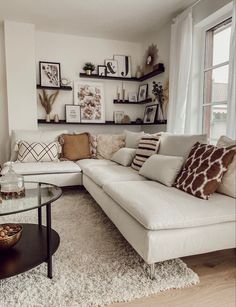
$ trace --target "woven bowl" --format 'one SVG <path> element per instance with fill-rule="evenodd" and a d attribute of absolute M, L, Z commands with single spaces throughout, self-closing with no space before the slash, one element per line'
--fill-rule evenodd
<path fill-rule="evenodd" d="M 21 225 L 17 224 L 0 224 L 0 229 L 3 227 L 9 226 L 12 230 L 9 235 L 7 235 L 4 237 L 0 237 L 0 251 L 8 249 L 12 247 L 20 240 L 22 233 L 23 228 Z"/>

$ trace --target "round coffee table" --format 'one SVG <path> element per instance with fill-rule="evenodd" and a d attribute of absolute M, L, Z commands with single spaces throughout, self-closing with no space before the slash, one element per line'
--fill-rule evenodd
<path fill-rule="evenodd" d="M 0 252 L 0 279 L 4 279 L 24 272 L 33 268 L 44 262 L 47 262 L 47 274 L 48 278 L 52 278 L 52 255 L 55 253 L 59 246 L 60 238 L 57 232 L 51 228 L 51 204 L 57 200 L 62 194 L 61 188 L 51 184 L 31 182 L 25 182 L 25 197 L 17 199 L 7 200 L 3 200 L 0 204 L 0 224 L 1 222 L 1 216 L 10 215 L 36 209 L 38 212 L 38 224 L 21 224 L 23 227 L 22 236 L 19 242 L 12 248 Z M 42 206 L 46 206 L 46 226 L 42 225 Z"/>

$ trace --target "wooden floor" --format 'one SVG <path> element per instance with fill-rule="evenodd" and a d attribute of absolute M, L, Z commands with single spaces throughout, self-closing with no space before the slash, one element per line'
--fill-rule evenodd
<path fill-rule="evenodd" d="M 155 295 L 128 303 L 111 304 L 112 307 L 157 307 L 161 306 L 162 307 L 193 307 L 197 306 L 206 307 L 236 307 L 236 251 L 232 249 L 228 250 L 211 253 L 183 258 L 182 260 L 200 276 L 200 284 L 192 287 L 179 290 L 171 290 Z"/>

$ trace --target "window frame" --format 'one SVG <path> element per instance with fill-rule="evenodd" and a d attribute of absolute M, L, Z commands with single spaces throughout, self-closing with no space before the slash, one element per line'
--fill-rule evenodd
<path fill-rule="evenodd" d="M 207 38 L 207 32 L 215 29 L 223 25 L 221 24 L 232 22 L 232 12 L 230 11 L 227 13 L 223 14 L 217 18 L 205 25 L 199 28 L 196 28 L 197 36 L 197 42 L 202 46 L 201 50 L 198 54 L 200 60 L 198 63 L 200 64 L 199 73 L 199 87 L 200 93 L 199 97 L 200 101 L 199 106 L 199 126 L 201 133 L 205 133 L 204 128 L 204 107 L 220 104 L 227 104 L 227 101 L 205 103 L 204 98 L 205 100 L 205 73 L 208 71 L 212 71 L 217 68 L 225 66 L 229 64 L 229 61 L 215 65 L 210 66 L 206 68 L 205 65 L 206 56 Z M 208 140 L 209 141 L 213 140 L 210 137 Z"/>

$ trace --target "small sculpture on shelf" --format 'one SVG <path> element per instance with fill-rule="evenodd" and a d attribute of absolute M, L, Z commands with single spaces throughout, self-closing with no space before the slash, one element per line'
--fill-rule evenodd
<path fill-rule="evenodd" d="M 49 122 L 50 122 L 50 115 L 52 110 L 53 104 L 54 104 L 57 97 L 59 93 L 59 91 L 58 90 L 52 94 L 48 95 L 44 89 L 42 91 L 42 96 L 39 92 L 39 97 L 41 104 L 45 110 L 46 114 L 46 121 Z"/>

